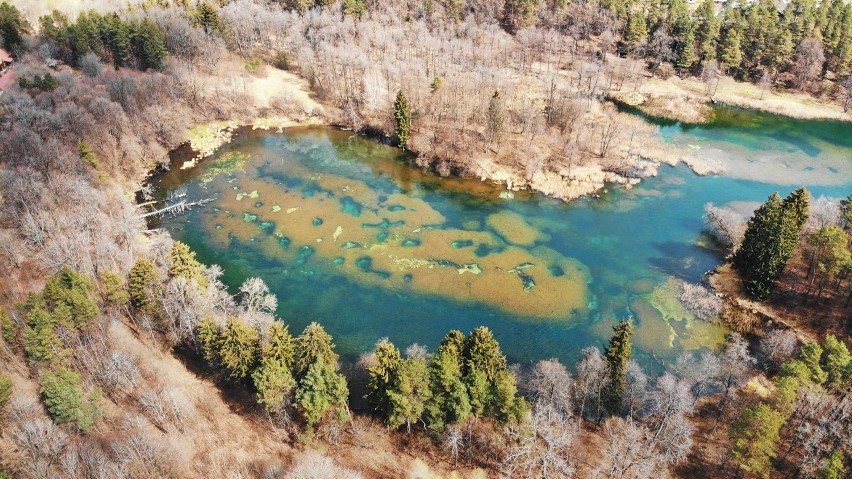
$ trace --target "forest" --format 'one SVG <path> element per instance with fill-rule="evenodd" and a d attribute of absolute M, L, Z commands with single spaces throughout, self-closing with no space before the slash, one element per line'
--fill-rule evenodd
<path fill-rule="evenodd" d="M 461 0 L 411 2 L 234 0 L 220 3 L 161 1 L 70 14 L 56 11 L 34 18 L 7 1 L 0 4 L 2 47 L 13 54 L 18 82 L 0 96 L 0 477 L 442 477 L 454 472 L 465 477 L 846 477 L 852 469 L 852 360 L 848 348 L 852 268 L 852 197 L 833 202 L 799 189 L 784 199 L 774 194 L 749 219 L 711 204 L 706 208 L 707 227 L 726 251 L 750 301 L 787 305 L 799 323 L 766 322 L 732 298 L 722 299 L 703 286 L 684 286 L 684 303 L 703 317 L 720 316 L 733 331 L 720 353 L 685 353 L 662 371 L 643 370 L 632 354 L 632 322 L 618 323 L 605 347 L 584 349 L 578 363 L 510 364 L 488 327 L 448 332 L 439 345 L 394 345 L 385 337 L 355 362 L 340 360 L 332 338 L 318 322 L 294 332 L 275 313 L 279 301 L 260 278 L 247 279 L 236 292 L 225 288 L 221 267 L 201 264 L 188 247 L 149 227 L 136 201 L 149 171 L 168 165 L 168 152 L 184 142 L 191 125 L 275 114 L 302 119 L 316 117 L 393 141 L 440 175 L 473 175 L 569 199 L 598 190 L 605 180 L 633 184 L 664 162 L 689 160 L 657 143 L 655 129 L 618 109 L 610 99 L 661 79 L 674 87 L 679 77 L 698 79 L 702 93 L 657 100 L 703 105 L 730 76 L 777 95 L 801 91 L 843 112 L 852 100 L 852 4 L 793 0 L 781 11 L 774 2 L 597 1 Z M 299 110 L 293 98 L 277 98 L 260 112 L 244 88 L 222 81 L 233 67 L 254 71 L 262 63 L 300 75 L 323 106 L 322 111 Z"/>

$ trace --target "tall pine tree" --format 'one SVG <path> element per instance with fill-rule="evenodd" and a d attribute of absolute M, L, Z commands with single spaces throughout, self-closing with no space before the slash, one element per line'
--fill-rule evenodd
<path fill-rule="evenodd" d="M 614 415 L 620 413 L 627 389 L 627 367 L 632 355 L 631 339 L 634 329 L 631 319 L 621 321 L 612 328 L 614 332 L 605 351 L 605 357 L 609 367 L 610 380 L 605 395 L 606 407 L 610 414 Z"/>

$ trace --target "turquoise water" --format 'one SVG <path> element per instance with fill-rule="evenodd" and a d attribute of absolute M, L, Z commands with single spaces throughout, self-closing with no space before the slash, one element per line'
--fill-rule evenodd
<path fill-rule="evenodd" d="M 370 349 L 381 336 L 402 347 L 417 341 L 433 350 L 448 329 L 467 331 L 484 324 L 491 327 L 510 360 L 525 363 L 553 356 L 570 363 L 586 345 L 604 345 L 614 321 L 632 315 L 637 323 L 636 350 L 645 365 L 670 361 L 683 349 L 717 348 L 725 332 L 719 325 L 694 319 L 677 301 L 676 281 L 696 282 L 721 259 L 702 233 L 704 204 L 762 201 L 775 190 L 785 194 L 803 183 L 816 195 L 845 196 L 852 190 L 850 127 L 839 123 L 797 122 L 749 112 L 720 110 L 719 124 L 702 127 L 667 125 L 660 132 L 667 141 L 691 145 L 694 150 L 730 151 L 747 159 L 780 149 L 805 173 L 819 171 L 821 176 L 801 174 L 787 166 L 785 179 L 773 174 L 768 182 L 729 176 L 697 177 L 686 166 L 662 167 L 659 175 L 632 189 L 610 188 L 599 197 L 566 203 L 537 195 L 520 193 L 510 200 L 500 199 L 500 189 L 474 181 L 438 178 L 414 167 L 397 150 L 334 128 L 293 128 L 281 134 L 244 130 L 212 157 L 189 171 L 176 168 L 154 179 L 161 197 L 177 189 L 191 199 L 213 197 L 213 203 L 162 223 L 175 239 L 189 243 L 203 263 L 222 265 L 225 283 L 234 290 L 246 277 L 260 276 L 279 298 L 279 314 L 296 333 L 311 321 L 320 321 L 334 337 L 341 355 L 351 359 Z M 747 116 L 732 122 L 724 114 Z"/>

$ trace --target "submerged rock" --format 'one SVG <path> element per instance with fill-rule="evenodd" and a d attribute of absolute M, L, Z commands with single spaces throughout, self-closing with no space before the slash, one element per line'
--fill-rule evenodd
<path fill-rule="evenodd" d="M 470 263 L 464 265 L 458 269 L 459 274 L 468 273 L 476 275 L 483 273 L 481 269 L 477 263 Z"/>
<path fill-rule="evenodd" d="M 529 262 L 525 262 L 516 266 L 508 271 L 508 272 L 512 273 L 513 272 L 520 272 L 525 269 L 535 266 L 534 263 Z"/>
<path fill-rule="evenodd" d="M 342 245 L 341 244 L 341 249 L 350 249 L 359 248 L 363 247 L 358 243 L 353 241 L 347 241 L 347 242 Z"/>
<path fill-rule="evenodd" d="M 536 283 L 533 277 L 527 274 L 522 271 L 516 271 L 518 276 L 521 280 L 524 286 L 524 292 L 529 292 L 534 286 L 535 288 Z"/>
<path fill-rule="evenodd" d="M 459 264 L 449 260 L 443 259 L 437 259 L 432 261 L 436 262 L 439 266 L 444 267 L 451 267 L 458 270 L 462 268 L 463 267 Z"/>

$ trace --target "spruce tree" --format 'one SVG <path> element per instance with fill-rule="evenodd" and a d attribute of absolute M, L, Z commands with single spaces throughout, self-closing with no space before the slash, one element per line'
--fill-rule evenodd
<path fill-rule="evenodd" d="M 435 431 L 443 431 L 447 425 L 464 421 L 471 413 L 471 406 L 468 392 L 462 380 L 462 359 L 461 352 L 464 342 L 464 335 L 456 329 L 448 333 L 442 341 L 437 353 L 432 357 L 429 363 L 430 386 L 431 396 L 425 403 L 425 415 L 428 427 Z"/>
<path fill-rule="evenodd" d="M 207 316 L 199 323 L 196 338 L 199 351 L 202 357 L 208 364 L 215 365 L 218 363 L 221 338 L 221 332 L 219 327 L 211 317 Z"/>
<path fill-rule="evenodd" d="M 238 318 L 232 317 L 227 320 L 219 341 L 219 347 L 218 358 L 228 371 L 231 379 L 242 380 L 249 376 L 259 360 L 259 339 L 257 331 L 246 324 Z"/>
<path fill-rule="evenodd" d="M 605 356 L 609 369 L 610 380 L 607 386 L 605 399 L 607 411 L 614 415 L 620 413 L 627 388 L 627 367 L 632 355 L 631 339 L 634 329 L 631 319 L 621 321 L 612 328 L 614 332 L 605 351 Z"/>
<path fill-rule="evenodd" d="M 771 293 L 774 282 L 782 273 L 797 244 L 808 217 L 808 192 L 802 188 L 793 192 L 782 202 L 775 192 L 755 213 L 749 221 L 742 245 L 733 257 L 733 264 L 743 277 L 745 289 L 752 296 L 760 300 L 765 299 Z"/>
<path fill-rule="evenodd" d="M 189 280 L 196 280 L 199 286 L 206 288 L 207 284 L 206 278 L 203 275 L 203 266 L 195 259 L 196 253 L 190 250 L 189 246 L 181 242 L 175 242 L 172 247 L 168 256 L 169 264 L 168 273 L 170 277 L 183 277 Z"/>
<path fill-rule="evenodd" d="M 625 38 L 629 53 L 633 53 L 648 37 L 648 30 L 644 12 L 640 11 L 632 13 L 629 17 L 625 35 Z"/>
<path fill-rule="evenodd" d="M 776 450 L 780 429 L 784 423 L 785 419 L 783 414 L 773 410 L 766 404 L 761 404 L 743 411 L 738 419 L 731 427 L 730 434 L 733 442 L 732 453 L 734 461 L 741 472 L 761 477 L 768 478 L 773 469 L 772 460 L 777 454 Z"/>
<path fill-rule="evenodd" d="M 366 0 L 343 0 L 343 13 L 359 21 L 363 15 L 366 11 Z"/>
<path fill-rule="evenodd" d="M 716 58 L 717 41 L 720 33 L 720 24 L 715 14 L 714 0 L 704 0 L 698 8 L 696 12 L 699 22 L 695 33 L 695 37 L 697 41 L 699 56 L 703 64 Z"/>
<path fill-rule="evenodd" d="M 334 347 L 333 338 L 324 329 L 320 324 L 313 322 L 308 325 L 300 336 L 296 339 L 297 347 L 295 365 L 295 369 L 297 378 L 301 378 L 307 371 L 311 365 L 319 361 L 323 361 L 331 365 L 336 365 L 338 360 L 338 356 L 334 351 Z"/>
<path fill-rule="evenodd" d="M 781 200 L 777 193 L 773 193 L 766 202 L 759 207 L 749 221 L 742 244 L 733 257 L 733 264 L 742 276 L 746 292 L 758 299 L 765 299 L 771 291 L 781 246 L 781 227 L 782 215 Z"/>
<path fill-rule="evenodd" d="M 271 357 L 282 363 L 287 369 L 292 370 L 295 364 L 296 342 L 295 338 L 290 334 L 287 326 L 279 321 L 275 321 L 266 332 L 267 340 L 263 349 L 263 357 Z"/>
<path fill-rule="evenodd" d="M 517 390 L 515 377 L 507 368 L 506 359 L 492 333 L 487 327 L 482 326 L 475 329 L 465 340 L 462 354 L 463 358 L 463 370 L 464 382 L 467 387 L 470 400 L 471 410 L 474 415 L 483 415 L 494 418 L 501 422 L 507 421 L 516 415 L 517 409 L 521 404 L 521 400 L 516 396 Z"/>
<path fill-rule="evenodd" d="M 375 347 L 375 364 L 368 369 L 369 379 L 367 386 L 367 393 L 365 397 L 373 411 L 387 421 L 391 413 L 391 405 L 389 391 L 394 383 L 398 381 L 398 371 L 401 361 L 400 351 L 384 337 Z"/>
<path fill-rule="evenodd" d="M 307 425 L 309 432 L 317 425 L 330 413 L 336 413 L 337 419 L 345 419 L 348 415 L 346 404 L 348 396 L 348 390 L 345 379 L 342 375 L 337 372 L 337 365 L 328 363 L 324 357 L 320 356 L 316 361 L 310 364 L 298 383 L 296 391 L 296 404 L 300 413 Z"/>
<path fill-rule="evenodd" d="M 16 55 L 21 55 L 24 45 L 23 34 L 28 33 L 31 29 L 30 25 L 18 9 L 13 4 L 3 1 L 0 5 L 0 37 L 5 48 Z"/>
<path fill-rule="evenodd" d="M 46 370 L 41 373 L 41 391 L 45 404 L 53 419 L 58 424 L 69 422 L 74 423 L 82 432 L 88 430 L 100 414 L 100 408 L 99 403 L 100 393 L 97 389 L 90 397 L 85 396 L 80 384 L 80 377 L 78 373 L 64 368 L 54 370 Z"/>
<path fill-rule="evenodd" d="M 165 45 L 165 39 L 163 33 L 151 19 L 146 18 L 137 26 L 133 37 L 135 54 L 141 70 L 154 69 L 158 70 L 162 68 L 162 62 L 167 53 Z"/>
<path fill-rule="evenodd" d="M 295 381 L 290 368 L 278 357 L 271 355 L 262 358 L 258 367 L 252 374 L 253 383 L 255 387 L 257 401 L 270 413 L 280 412 L 287 403 L 289 397 L 295 386 Z"/>
<path fill-rule="evenodd" d="M 215 7 L 206 2 L 199 2 L 196 7 L 193 18 L 193 22 L 197 25 L 201 26 L 207 35 L 221 34 L 224 30 L 224 25 Z"/>
<path fill-rule="evenodd" d="M 11 378 L 7 376 L 0 374 L 0 412 L 1 412 L 10 398 L 12 393 L 12 385 Z"/>
<path fill-rule="evenodd" d="M 17 324 L 10 317 L 5 308 L 0 305 L 0 337 L 9 345 L 13 345 L 15 342 L 17 334 Z"/>
<path fill-rule="evenodd" d="M 826 374 L 826 385 L 835 389 L 840 390 L 852 384 L 852 357 L 845 343 L 833 335 L 827 335 L 823 344 L 823 353 L 821 361 L 822 368 Z"/>
<path fill-rule="evenodd" d="M 105 300 L 114 306 L 119 307 L 125 307 L 129 301 L 129 296 L 123 277 L 116 273 L 111 271 L 107 271 L 101 274 L 101 283 Z"/>
<path fill-rule="evenodd" d="M 404 150 L 405 149 L 409 138 L 411 126 L 411 114 L 408 100 L 402 90 L 399 90 L 394 103 L 394 116 L 396 123 L 395 133 L 398 141 L 398 146 Z"/>
<path fill-rule="evenodd" d="M 132 267 L 129 273 L 128 284 L 128 291 L 130 298 L 131 305 L 137 309 L 142 310 L 148 310 L 153 309 L 153 298 L 151 298 L 151 293 L 157 285 L 159 281 L 157 270 L 153 262 L 146 258 L 140 258 Z M 152 311 L 145 311 L 150 313 Z"/>
<path fill-rule="evenodd" d="M 404 424 L 410 433 L 411 424 L 421 419 L 424 414 L 426 402 L 431 398 L 430 375 L 428 366 L 425 360 L 417 358 L 408 358 L 399 364 L 394 382 L 388 390 L 389 410 L 387 422 L 390 427 L 397 428 Z"/>

